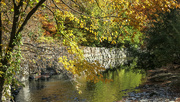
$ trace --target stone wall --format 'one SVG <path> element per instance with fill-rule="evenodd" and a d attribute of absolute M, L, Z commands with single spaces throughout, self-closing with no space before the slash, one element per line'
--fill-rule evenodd
<path fill-rule="evenodd" d="M 125 61 L 126 63 L 126 52 L 127 54 L 126 50 L 117 48 L 113 48 L 97 47 L 86 47 L 82 50 L 84 51 L 84 56 L 86 59 L 86 60 L 90 62 L 99 61 L 99 63 L 105 67 L 107 69 L 111 67 L 115 67 L 119 65 L 124 64 Z"/>
<path fill-rule="evenodd" d="M 24 59 L 26 63 L 23 63 L 21 66 L 21 70 L 20 72 L 24 74 L 22 75 L 17 75 L 17 76 L 20 81 L 24 81 L 28 79 L 30 74 L 36 75 L 40 75 L 40 73 L 42 70 L 46 70 L 47 67 L 49 67 L 53 68 L 57 70 L 63 70 L 63 66 L 62 64 L 58 62 L 58 58 L 63 56 L 67 56 L 67 58 L 72 60 L 73 59 L 73 55 L 68 54 L 66 48 L 68 47 L 54 47 L 52 50 L 52 47 L 51 45 L 51 50 L 47 50 L 47 46 L 47 45 L 40 46 L 43 48 L 43 46 L 46 47 L 46 49 L 42 49 L 39 51 L 37 51 L 35 52 L 39 52 L 35 55 L 35 53 L 31 54 L 32 53 L 26 53 L 26 56 L 28 56 L 28 59 L 34 59 L 36 63 L 28 63 L 27 59 L 25 57 Z M 82 47 L 82 48 L 84 52 L 84 56 L 86 60 L 92 63 L 93 62 L 96 60 L 97 61 L 107 69 L 109 68 L 113 68 L 120 65 L 124 64 L 126 61 L 126 55 L 127 51 L 123 49 L 114 48 L 96 47 Z M 43 57 L 42 59 L 38 59 L 36 60 L 34 56 L 39 56 L 37 54 L 42 55 L 39 53 L 42 53 Z M 48 63 L 52 63 L 50 67 L 48 64 Z M 46 60 L 44 60 L 48 57 L 50 59 Z M 35 73 L 37 74 L 32 74 Z M 48 49 L 50 49 L 49 47 Z"/>

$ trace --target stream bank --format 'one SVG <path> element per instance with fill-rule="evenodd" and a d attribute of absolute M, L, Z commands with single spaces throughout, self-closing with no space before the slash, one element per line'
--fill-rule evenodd
<path fill-rule="evenodd" d="M 110 79 L 114 80 L 113 82 L 105 83 L 101 82 L 101 81 L 97 83 L 91 83 L 86 81 L 85 77 L 82 77 L 78 79 L 78 83 L 68 79 L 64 79 L 63 80 L 62 75 L 54 75 L 48 80 L 36 80 L 28 81 L 25 83 L 25 87 L 24 87 L 20 90 L 18 95 L 16 95 L 16 102 L 114 102 L 114 101 L 122 99 L 123 95 L 124 97 L 126 92 L 139 91 L 134 88 L 138 86 L 143 82 L 142 80 L 145 76 L 145 74 L 137 73 L 141 70 L 133 71 L 135 70 L 128 70 L 121 68 L 117 68 L 117 70 L 111 70 L 104 73 L 103 72 L 104 77 Z M 82 93 L 80 95 L 77 89 L 78 86 Z"/>
<path fill-rule="evenodd" d="M 136 92 L 132 92 L 128 93 L 128 95 L 122 98 L 124 99 L 121 100 L 116 102 L 180 102 L 180 65 L 178 64 L 167 64 L 167 65 L 160 68 L 157 68 L 153 70 L 148 70 L 147 73 L 147 81 L 138 87 L 136 87 L 136 89 L 140 89 L 141 91 L 137 93 Z"/>

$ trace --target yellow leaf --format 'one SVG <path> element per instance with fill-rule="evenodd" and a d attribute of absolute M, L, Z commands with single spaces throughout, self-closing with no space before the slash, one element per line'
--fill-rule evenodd
<path fill-rule="evenodd" d="M 6 3 L 2 1 L 1 0 L 1 4 L 5 6 L 6 6 Z"/>
<path fill-rule="evenodd" d="M 112 44 L 116 44 L 116 41 L 114 40 L 110 43 Z"/>
<path fill-rule="evenodd" d="M 108 41 L 112 41 L 112 37 L 108 37 Z"/>

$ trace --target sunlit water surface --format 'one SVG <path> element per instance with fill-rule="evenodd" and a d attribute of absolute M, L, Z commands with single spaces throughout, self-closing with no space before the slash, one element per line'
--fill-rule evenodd
<path fill-rule="evenodd" d="M 135 89 L 138 85 L 142 83 L 144 78 L 145 78 L 145 74 L 139 73 L 137 73 L 141 70 L 132 70 L 118 69 L 114 71 L 109 71 L 103 74 L 106 78 L 113 79 L 113 82 L 107 83 L 99 82 L 95 84 L 86 82 L 86 81 L 83 77 L 78 80 L 81 86 L 79 88 L 82 92 L 80 95 L 78 90 L 77 92 L 77 83 L 72 82 L 69 80 L 63 80 L 60 74 L 52 77 L 48 80 L 43 80 L 27 82 L 25 84 L 26 86 L 20 90 L 20 91 L 16 98 L 16 102 L 111 102 L 121 100 L 123 96 L 127 95 L 127 92 L 136 91 L 140 91 Z"/>

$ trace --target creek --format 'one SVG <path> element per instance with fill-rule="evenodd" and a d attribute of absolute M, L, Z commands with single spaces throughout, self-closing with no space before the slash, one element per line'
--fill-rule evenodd
<path fill-rule="evenodd" d="M 141 70 L 132 68 L 132 67 L 127 68 L 119 67 L 121 68 L 117 68 L 114 70 L 109 70 L 105 72 L 104 73 L 105 78 L 112 79 L 114 81 L 107 83 L 100 82 L 96 83 L 91 83 L 86 81 L 84 77 L 80 77 L 78 80 L 78 83 L 75 82 L 68 79 L 63 79 L 63 75 L 55 75 L 50 78 L 51 79 L 45 80 L 36 80 L 28 81 L 24 82 L 25 86 L 20 90 L 19 94 L 15 96 L 16 102 L 111 102 L 120 100 L 125 96 L 126 96 L 128 92 L 135 92 L 140 90 L 135 88 L 137 87 L 137 86 L 143 83 L 144 80 L 141 80 L 146 77 L 146 73 L 139 73 L 143 71 Z M 82 92 L 80 95 L 78 90 Z M 77 91 L 77 87 L 79 87 L 78 89 Z M 77 85 L 81 84 L 80 85 L 80 86 Z"/>

